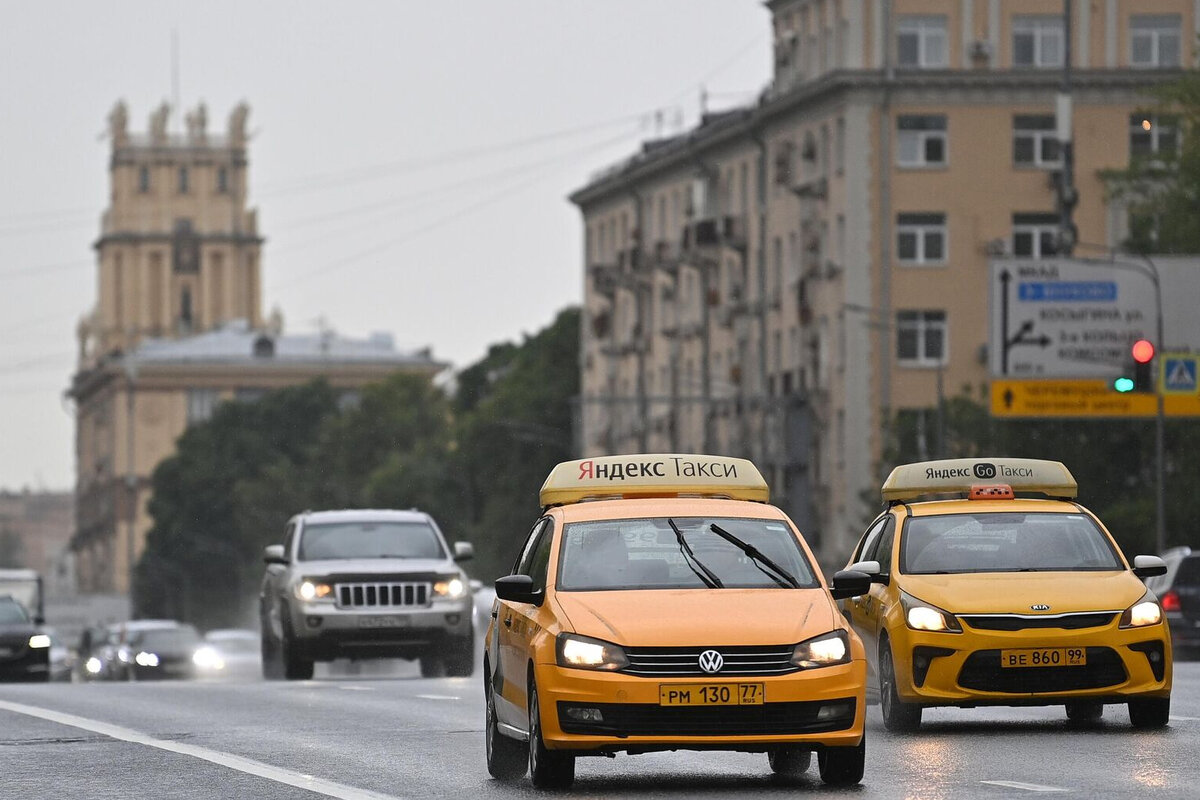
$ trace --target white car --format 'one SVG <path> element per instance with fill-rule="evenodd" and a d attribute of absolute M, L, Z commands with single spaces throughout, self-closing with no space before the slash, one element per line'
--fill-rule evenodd
<path fill-rule="evenodd" d="M 203 645 L 197 650 L 193 658 L 196 668 L 196 676 L 202 678 L 258 678 L 261 674 L 261 658 L 260 635 L 257 631 L 241 629 L 215 629 L 205 635 Z"/>

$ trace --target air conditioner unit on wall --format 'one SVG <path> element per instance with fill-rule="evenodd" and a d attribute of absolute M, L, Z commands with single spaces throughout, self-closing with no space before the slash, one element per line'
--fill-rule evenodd
<path fill-rule="evenodd" d="M 1002 238 L 995 238 L 988 241 L 985 246 L 985 251 L 988 256 L 995 257 L 1007 257 L 1011 255 L 1011 245 L 1008 239 Z"/>
<path fill-rule="evenodd" d="M 985 60 L 990 59 L 992 52 L 992 45 L 990 41 L 986 40 L 974 40 L 969 46 L 969 55 L 974 60 Z"/>

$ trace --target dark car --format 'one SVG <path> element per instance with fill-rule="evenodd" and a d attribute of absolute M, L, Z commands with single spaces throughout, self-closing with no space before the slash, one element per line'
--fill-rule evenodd
<path fill-rule="evenodd" d="M 1156 593 L 1169 624 L 1174 651 L 1177 658 L 1200 658 L 1200 552 L 1193 552 L 1188 546 L 1170 549 L 1162 555 L 1167 567 L 1167 574 L 1147 580 L 1147 587 Z"/>
<path fill-rule="evenodd" d="M 50 677 L 50 637 L 40 630 L 38 623 L 22 604 L 9 595 L 0 596 L 0 681 L 47 681 Z"/>
<path fill-rule="evenodd" d="M 195 628 L 188 624 L 180 624 L 172 627 L 158 627 L 132 632 L 123 646 L 123 651 L 119 656 L 126 666 L 129 678 L 133 680 L 178 679 L 194 678 L 196 674 L 195 655 L 203 642 Z"/>

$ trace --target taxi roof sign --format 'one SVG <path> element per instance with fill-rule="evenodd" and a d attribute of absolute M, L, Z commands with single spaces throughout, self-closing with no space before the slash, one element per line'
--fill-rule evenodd
<path fill-rule="evenodd" d="M 1077 483 L 1065 465 L 1056 461 L 1014 458 L 982 458 L 978 459 L 949 459 L 901 465 L 894 468 L 882 486 L 882 497 L 887 502 L 901 501 L 929 494 L 970 492 L 971 488 L 982 483 L 1007 484 L 1015 492 L 1034 492 L 1061 498 L 1075 498 L 1078 493 Z"/>
<path fill-rule="evenodd" d="M 745 459 L 721 456 L 686 454 L 639 454 L 618 456 L 605 456 L 562 462 L 550 472 L 540 491 L 541 506 L 561 505 L 591 499 L 686 495 L 720 497 L 766 503 L 769 499 L 769 487 L 753 463 Z"/>

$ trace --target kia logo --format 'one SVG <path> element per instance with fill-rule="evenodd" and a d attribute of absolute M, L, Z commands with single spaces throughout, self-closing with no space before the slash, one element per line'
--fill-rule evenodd
<path fill-rule="evenodd" d="M 1046 604 L 1036 604 L 1031 606 L 1031 610 L 1040 612 L 1045 611 L 1049 611 L 1051 607 Z"/>
<path fill-rule="evenodd" d="M 991 479 L 996 477 L 997 473 L 997 468 L 993 464 L 985 462 L 974 464 L 973 469 L 975 477 L 982 479 Z"/>
<path fill-rule="evenodd" d="M 712 649 L 701 652 L 698 659 L 699 666 L 703 672 L 710 674 L 718 673 L 723 668 L 723 657 L 721 653 Z"/>

